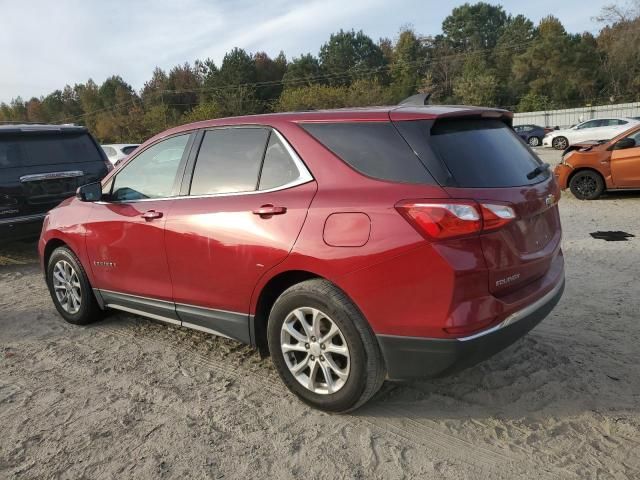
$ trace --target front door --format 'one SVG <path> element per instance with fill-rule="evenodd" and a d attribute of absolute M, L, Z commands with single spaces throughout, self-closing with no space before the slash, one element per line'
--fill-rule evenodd
<path fill-rule="evenodd" d="M 173 296 L 178 314 L 185 325 L 228 336 L 249 343 L 249 313 L 251 295 L 260 277 L 289 254 L 306 218 L 307 210 L 316 191 L 316 184 L 304 165 L 282 137 L 276 132 L 262 126 L 209 129 L 204 133 L 187 195 L 175 200 L 166 222 L 166 240 L 168 261 L 173 284 Z"/>
<path fill-rule="evenodd" d="M 611 171 L 614 185 L 618 188 L 640 188 L 640 131 L 637 131 L 625 138 L 631 138 L 636 142 L 634 147 L 622 149 L 612 151 L 611 160 Z"/>
<path fill-rule="evenodd" d="M 94 287 L 99 289 L 106 304 L 131 311 L 146 310 L 161 317 L 176 318 L 172 302 L 172 290 L 167 261 L 164 240 L 164 226 L 179 187 L 179 180 L 186 157 L 190 134 L 183 134 L 158 142 L 147 148 L 134 158 L 104 186 L 104 200 L 94 204 L 89 219 L 86 224 L 86 241 L 88 254 L 96 281 Z"/>

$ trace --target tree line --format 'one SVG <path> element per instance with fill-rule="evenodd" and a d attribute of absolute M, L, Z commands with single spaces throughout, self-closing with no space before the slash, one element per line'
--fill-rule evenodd
<path fill-rule="evenodd" d="M 210 118 L 282 111 L 392 104 L 418 92 L 430 92 L 432 103 L 495 106 L 517 111 L 529 111 L 640 100 L 640 0 L 633 0 L 626 6 L 613 5 L 604 8 L 597 20 L 603 25 L 597 35 L 568 33 L 559 20 L 550 14 L 536 25 L 523 15 L 511 15 L 501 6 L 482 2 L 456 7 L 443 21 L 441 34 L 433 36 L 419 34 L 411 27 L 402 27 L 395 39 L 383 38 L 376 42 L 361 31 L 340 31 L 331 35 L 320 48 L 318 55 L 308 54 L 289 60 L 283 52 L 273 58 L 263 52 L 252 54 L 237 47 L 226 54 L 219 66 L 209 59 L 176 66 L 168 71 L 156 68 L 139 93 L 116 74 L 99 85 L 92 80 L 55 91 L 46 96 L 24 100 L 20 97 L 0 105 L 0 121 L 85 124 L 101 142 L 139 142 L 171 126 Z"/>

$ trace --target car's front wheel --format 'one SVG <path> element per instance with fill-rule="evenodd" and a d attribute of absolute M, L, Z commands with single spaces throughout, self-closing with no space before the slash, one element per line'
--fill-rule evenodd
<path fill-rule="evenodd" d="M 62 317 L 69 323 L 84 325 L 100 317 L 101 311 L 97 303 L 87 276 L 81 264 L 73 252 L 66 247 L 59 247 L 52 252 L 47 265 L 46 280 L 54 305 Z"/>
<path fill-rule="evenodd" d="M 268 324 L 268 341 L 272 360 L 285 385 L 303 401 L 318 409 L 334 412 L 345 412 L 357 408 L 373 396 L 383 383 L 385 374 L 383 359 L 375 337 L 363 316 L 341 290 L 326 280 L 314 279 L 292 286 L 277 299 L 270 313 Z"/>
<path fill-rule="evenodd" d="M 552 147 L 557 150 L 562 150 L 566 149 L 569 145 L 568 139 L 566 137 L 560 136 L 555 138 L 552 141 Z"/>
<path fill-rule="evenodd" d="M 569 185 L 571 191 L 575 197 L 581 200 L 593 200 L 598 198 L 603 193 L 605 185 L 602 176 L 594 171 L 588 170 L 584 170 L 576 173 L 570 180 Z"/>

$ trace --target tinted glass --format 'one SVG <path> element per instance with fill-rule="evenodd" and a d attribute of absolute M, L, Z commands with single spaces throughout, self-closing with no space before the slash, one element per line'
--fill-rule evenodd
<path fill-rule="evenodd" d="M 118 173 L 114 181 L 112 199 L 118 201 L 124 201 L 151 198 L 162 198 L 171 196 L 176 175 L 189 138 L 188 134 L 170 138 L 160 142 L 148 148 L 137 156 Z"/>
<path fill-rule="evenodd" d="M 436 156 L 440 158 L 451 173 L 456 184 L 461 187 L 503 187 L 518 186 L 536 183 L 549 176 L 548 170 L 532 179 L 527 179 L 527 174 L 540 165 L 540 161 L 534 155 L 511 130 L 506 124 L 497 120 L 472 120 L 460 119 L 436 122 L 431 129 L 430 144 Z"/>
<path fill-rule="evenodd" d="M 595 120 L 594 120 L 583 123 L 577 126 L 577 129 L 593 128 L 599 126 L 599 121 Z"/>
<path fill-rule="evenodd" d="M 132 153 L 137 147 L 138 146 L 127 146 L 125 147 L 124 147 L 120 150 L 126 155 L 128 155 Z"/>
<path fill-rule="evenodd" d="M 361 173 L 375 178 L 392 181 L 412 183 L 433 183 L 433 180 L 424 166 L 392 124 L 388 122 L 368 122 L 364 123 L 330 123 L 302 124 L 301 126 L 340 158 Z"/>
<path fill-rule="evenodd" d="M 265 190 L 275 188 L 292 182 L 299 178 L 300 174 L 293 160 L 276 134 L 271 133 L 264 160 L 259 183 L 259 190 Z"/>
<path fill-rule="evenodd" d="M 265 150 L 269 130 L 262 128 L 224 128 L 206 131 L 199 151 L 192 180 L 190 194 L 197 195 L 254 191 L 257 187 L 259 170 Z"/>
<path fill-rule="evenodd" d="M 14 139 L 4 136 L 0 138 L 0 168 L 20 167 L 23 163 L 22 156 L 22 151 L 20 147 L 20 139 Z"/>
<path fill-rule="evenodd" d="M 0 139 L 0 166 L 26 167 L 40 165 L 48 165 L 103 161 L 97 147 L 88 134 L 32 134 L 30 135 L 3 135 Z"/>

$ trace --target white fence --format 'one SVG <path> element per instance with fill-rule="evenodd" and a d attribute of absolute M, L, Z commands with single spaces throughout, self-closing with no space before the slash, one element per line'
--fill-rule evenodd
<path fill-rule="evenodd" d="M 610 105 L 592 106 L 570 109 L 515 113 L 514 116 L 514 125 L 533 124 L 546 127 L 556 127 L 565 128 L 590 119 L 614 117 L 640 117 L 640 102 L 633 103 L 629 103 Z"/>

